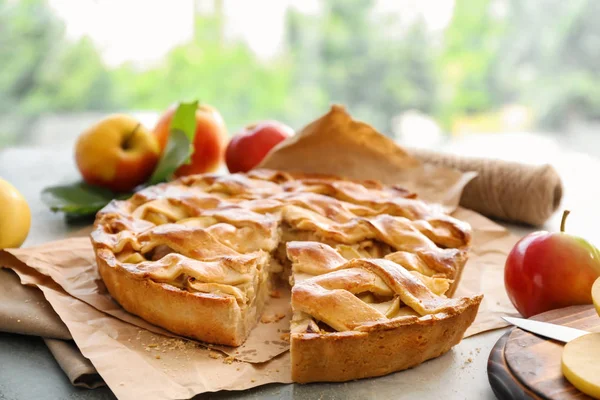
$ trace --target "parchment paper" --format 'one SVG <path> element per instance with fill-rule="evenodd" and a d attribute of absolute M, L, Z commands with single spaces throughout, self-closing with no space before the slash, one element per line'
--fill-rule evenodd
<path fill-rule="evenodd" d="M 47 243 L 33 248 L 8 250 L 18 259 L 41 274 L 49 277 L 61 287 L 65 292 L 95 308 L 119 319 L 142 328 L 165 336 L 176 337 L 177 336 L 138 317 L 129 313 L 122 308 L 111 298 L 98 273 L 89 237 L 80 237 Z M 267 324 L 260 323 L 242 346 L 235 348 L 224 346 L 211 346 L 239 360 L 253 362 L 264 362 L 288 350 L 290 344 L 280 339 L 281 331 L 288 329 L 291 312 L 289 305 L 289 292 L 285 290 L 278 290 L 279 298 L 271 298 L 263 315 L 277 320 Z"/>
<path fill-rule="evenodd" d="M 97 273 L 92 248 L 87 238 L 71 238 L 28 249 L 14 249 L 0 252 L 0 264 L 13 269 L 19 276 L 23 284 L 37 286 L 65 324 L 82 354 L 89 359 L 111 389 L 122 399 L 158 399 L 187 398 L 199 393 L 221 390 L 240 390 L 272 382 L 290 382 L 289 358 L 285 336 L 288 331 L 289 299 L 283 296 L 279 299 L 274 298 L 266 314 L 277 315 L 285 312 L 286 316 L 276 323 L 260 324 L 244 347 L 234 349 L 221 346 L 210 346 L 178 338 L 122 310 L 108 295 Z M 485 297 L 476 320 L 467 332 L 467 336 L 507 325 L 498 316 L 516 313 L 506 295 L 503 284 L 504 259 L 517 238 L 501 226 L 474 212 L 457 207 L 462 188 L 474 176 L 443 167 L 431 167 L 414 160 L 392 142 L 366 125 L 355 121 L 340 107 L 334 107 L 328 114 L 308 126 L 296 136 L 278 146 L 265 160 L 262 167 L 337 174 L 356 179 L 378 179 L 390 184 L 399 184 L 419 193 L 421 197 L 441 203 L 457 217 L 470 223 L 473 228 L 473 248 L 456 295 L 484 293 Z"/>
<path fill-rule="evenodd" d="M 241 390 L 268 383 L 279 382 L 290 382 L 289 351 L 265 363 L 240 362 L 226 357 L 220 352 L 202 346 L 197 342 L 168 337 L 143 329 L 102 312 L 68 294 L 55 281 L 16 259 L 8 260 L 5 251 L 0 259 L 3 265 L 9 265 L 19 276 L 23 284 L 38 286 L 48 301 L 66 325 L 82 354 L 89 359 L 107 384 L 119 399 L 185 399 L 199 393 L 221 390 Z M 78 254 L 74 253 L 70 260 L 78 259 Z"/>
<path fill-rule="evenodd" d="M 353 119 L 342 106 L 334 105 L 328 113 L 307 126 L 299 133 L 276 146 L 265 158 L 258 167 L 279 170 L 329 174 L 363 180 L 374 179 L 387 184 L 398 184 L 418 194 L 420 198 L 429 202 L 442 204 L 450 212 L 458 206 L 461 194 L 466 184 L 477 175 L 473 172 L 462 172 L 455 169 L 422 163 L 410 155 L 389 138 L 381 134 L 368 124 Z"/>

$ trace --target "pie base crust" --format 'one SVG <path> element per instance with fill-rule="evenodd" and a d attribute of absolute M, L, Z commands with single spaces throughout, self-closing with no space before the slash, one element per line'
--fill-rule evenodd
<path fill-rule="evenodd" d="M 362 332 L 352 331 L 323 334 L 307 333 L 296 333 L 291 335 L 292 380 L 300 383 L 317 382 L 338 382 L 385 375 L 394 372 L 411 368 L 445 353 L 462 340 L 465 331 L 472 323 L 477 313 L 481 295 L 464 301 L 462 307 L 457 309 L 455 313 L 440 313 L 416 320 L 412 317 L 407 317 L 404 321 L 394 320 L 390 326 L 379 326 L 372 331 Z"/>
<path fill-rule="evenodd" d="M 125 310 L 142 318 L 147 321 L 179 335 L 210 343 L 216 343 L 231 346 L 238 346 L 242 344 L 262 313 L 263 307 L 267 300 L 269 289 L 265 284 L 257 294 L 257 307 L 250 307 L 243 313 L 234 298 L 214 296 L 209 293 L 189 293 L 168 284 L 155 282 L 149 279 L 139 279 L 115 263 L 111 263 L 111 254 L 105 250 L 98 250 L 96 258 L 99 272 L 110 294 Z"/>

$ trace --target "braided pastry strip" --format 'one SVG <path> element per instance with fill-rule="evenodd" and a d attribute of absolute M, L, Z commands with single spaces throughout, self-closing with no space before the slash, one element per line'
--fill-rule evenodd
<path fill-rule="evenodd" d="M 272 171 L 253 171 L 247 175 L 237 174 L 223 176 L 205 175 L 180 178 L 180 189 L 172 189 L 166 184 L 164 196 L 160 196 L 161 189 L 152 189 L 134 196 L 138 201 L 144 199 L 167 198 L 170 206 L 186 207 L 186 214 L 176 214 L 162 206 L 160 211 L 169 218 L 169 222 L 196 215 L 206 209 L 220 207 L 233 203 L 241 203 L 245 200 L 253 200 L 256 207 L 264 212 L 273 211 L 279 205 L 291 204 L 314 211 L 315 215 L 325 216 L 338 223 L 347 222 L 356 217 L 372 217 L 384 214 L 406 218 L 413 222 L 415 228 L 424 234 L 437 244 L 446 248 L 455 248 L 468 246 L 470 239 L 469 226 L 442 213 L 440 209 L 413 198 L 414 196 L 403 189 L 393 186 L 385 186 L 375 182 L 368 181 L 360 183 L 324 177 L 303 177 L 295 178 L 290 174 Z M 258 205 L 263 198 L 272 200 L 266 207 Z M 135 210 L 138 215 L 144 211 Z M 218 197 L 223 195 L 236 197 Z"/>
<path fill-rule="evenodd" d="M 337 250 L 328 245 L 319 242 L 301 241 L 287 242 L 287 254 L 292 263 L 292 269 L 295 274 L 301 274 L 314 276 L 327 274 L 344 268 L 348 261 L 343 255 L 344 251 Z M 406 263 L 406 267 L 399 263 L 398 264 L 408 271 L 418 279 L 434 293 L 440 295 L 444 294 L 448 289 L 449 285 L 452 281 L 443 276 L 429 275 L 425 274 L 419 270 L 419 266 L 412 265 L 407 261 L 411 258 L 402 258 Z M 415 255 L 416 262 L 421 262 Z M 392 253 L 399 254 L 404 252 Z"/>
<path fill-rule="evenodd" d="M 378 296 L 398 298 L 400 302 L 408 306 L 419 315 L 423 316 L 455 310 L 462 299 L 450 299 L 437 295 L 416 277 L 400 265 L 384 259 L 355 259 L 337 266 L 333 271 L 297 282 L 292 289 L 292 308 L 296 311 L 305 313 L 339 331 L 355 330 L 361 326 L 376 322 L 387 322 L 388 317 L 355 295 L 368 292 Z M 331 269 L 330 259 L 325 268 Z"/>
<path fill-rule="evenodd" d="M 344 223 L 336 223 L 325 217 L 310 210 L 292 205 L 287 205 L 282 208 L 282 219 L 297 230 L 316 232 L 321 238 L 344 244 L 352 244 L 371 239 L 375 239 L 387 244 L 394 250 L 414 253 L 420 258 L 419 265 L 425 265 L 420 270 L 431 270 L 445 274 L 451 279 L 455 279 L 454 273 L 464 261 L 466 256 L 466 249 L 450 248 L 446 249 L 438 247 L 434 242 L 418 229 L 414 222 L 402 217 L 393 217 L 385 215 L 369 218 L 357 217 Z"/>
<path fill-rule="evenodd" d="M 300 199 L 304 193 L 320 194 L 350 206 L 349 211 L 359 216 L 374 216 L 383 214 L 404 217 L 412 221 L 419 220 L 427 221 L 430 226 L 422 226 L 423 231 L 438 231 L 435 235 L 439 237 L 444 236 L 446 240 L 452 237 L 458 237 L 463 244 L 468 242 L 471 238 L 464 236 L 464 231 L 468 232 L 468 225 L 444 214 L 439 206 L 427 204 L 417 199 L 415 194 L 397 186 L 387 186 L 375 181 L 363 181 L 341 180 L 337 177 L 333 177 L 305 174 L 291 174 L 279 171 L 261 170 L 255 170 L 245 174 L 236 174 L 219 177 L 212 175 L 186 177 L 181 179 L 182 184 L 193 186 L 200 186 L 210 193 L 220 192 L 230 194 L 243 194 L 245 198 L 277 198 L 279 193 L 300 193 Z M 441 243 L 446 247 L 459 247 L 455 245 Z M 446 234 L 439 232 L 444 230 Z"/>
<path fill-rule="evenodd" d="M 97 225 L 103 234 L 94 234 L 93 238 L 98 245 L 114 252 L 119 262 L 133 265 L 148 261 L 145 254 L 150 254 L 155 262 L 177 251 L 192 261 L 197 260 L 225 259 L 259 251 L 271 251 L 277 247 L 280 222 L 284 221 L 296 229 L 317 233 L 328 243 L 345 243 L 351 246 L 362 245 L 374 239 L 390 246 L 395 252 L 388 254 L 391 249 L 385 248 L 365 253 L 349 247 L 347 253 L 355 253 L 354 257 L 384 257 L 409 269 L 430 278 L 426 283 L 437 292 L 447 286 L 447 281 L 439 280 L 438 276 L 454 279 L 456 270 L 464 263 L 466 250 L 470 241 L 469 228 L 415 198 L 414 194 L 395 186 L 385 186 L 373 181 L 358 182 L 314 175 L 296 175 L 275 171 L 259 170 L 248 173 L 223 176 L 203 175 L 185 177 L 175 182 L 149 187 L 135 194 L 129 201 L 113 202 L 98 214 Z M 392 215 L 378 215 L 387 211 Z"/>
<path fill-rule="evenodd" d="M 278 245 L 278 218 L 253 212 L 249 209 L 221 204 L 220 208 L 208 208 L 191 213 L 179 204 L 175 207 L 171 200 L 155 195 L 160 191 L 155 188 L 151 192 L 147 203 L 139 202 L 137 208 L 133 208 L 133 215 L 140 210 L 153 210 L 163 215 L 179 213 L 177 218 L 186 217 L 174 223 L 163 223 L 157 225 L 138 216 L 128 215 L 127 202 L 115 202 L 98 217 L 102 222 L 91 235 L 99 249 L 97 254 L 111 266 L 123 268 L 140 279 L 149 279 L 158 283 L 165 283 L 192 292 L 202 292 L 234 297 L 240 306 L 251 301 L 260 281 L 267 276 L 265 269 L 269 259 L 268 253 Z M 211 200 L 208 196 L 198 198 Z M 197 216 L 188 218 L 189 213 Z"/>

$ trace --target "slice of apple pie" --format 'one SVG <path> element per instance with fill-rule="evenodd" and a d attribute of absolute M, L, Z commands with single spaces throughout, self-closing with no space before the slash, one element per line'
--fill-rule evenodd
<path fill-rule="evenodd" d="M 297 382 L 328 381 L 342 381 L 380 375 L 412 367 L 444 353 L 461 340 L 464 332 L 475 319 L 482 296 L 453 299 L 445 296 L 450 284 L 449 278 L 428 276 L 418 269 L 418 262 L 410 258 L 397 259 L 404 252 L 393 253 L 384 258 L 353 258 L 348 260 L 332 247 L 318 242 L 289 242 L 286 249 L 292 262 L 292 305 L 294 312 L 291 329 L 292 378 Z"/>

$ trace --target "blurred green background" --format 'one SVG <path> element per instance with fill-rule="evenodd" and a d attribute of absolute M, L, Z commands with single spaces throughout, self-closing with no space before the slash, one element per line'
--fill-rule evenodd
<path fill-rule="evenodd" d="M 566 131 L 581 121 L 595 121 L 600 115 L 600 2 L 592 0 L 558 1 L 480 0 L 430 1 L 415 8 L 418 1 L 329 0 L 321 2 L 308 13 L 288 2 L 277 20 L 267 12 L 269 1 L 257 2 L 255 12 L 244 16 L 260 30 L 275 22 L 281 26 L 277 48 L 266 56 L 260 54 L 240 35 L 229 35 L 237 0 L 191 1 L 187 19 L 164 15 L 173 24 L 191 24 L 190 35 L 172 46 L 153 62 L 123 61 L 107 63 L 102 49 L 92 35 L 68 36 L 70 20 L 59 16 L 60 8 L 45 0 L 0 0 L 0 146 L 58 142 L 62 136 L 77 135 L 76 127 L 65 122 L 77 115 L 92 122 L 97 115 L 118 111 L 160 112 L 177 100 L 199 99 L 220 109 L 231 133 L 247 124 L 262 119 L 279 119 L 297 129 L 325 112 L 331 103 L 342 103 L 354 114 L 389 135 L 398 137 L 403 128 L 401 116 L 415 114 L 432 123 L 445 135 L 521 130 Z M 144 2 L 138 2 L 139 13 L 128 15 L 129 29 L 135 31 L 144 15 Z M 169 30 L 169 25 L 156 24 L 144 45 L 151 46 L 153 38 Z M 109 18 L 98 16 L 106 30 L 114 29 Z M 446 22 L 431 25 L 432 16 L 442 20 Z M 52 123 L 56 128 L 44 129 Z"/>

